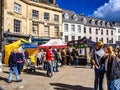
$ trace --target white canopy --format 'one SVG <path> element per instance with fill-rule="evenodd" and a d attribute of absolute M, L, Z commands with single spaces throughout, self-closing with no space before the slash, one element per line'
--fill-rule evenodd
<path fill-rule="evenodd" d="M 49 47 L 49 46 L 57 48 L 66 48 L 67 44 L 60 39 L 52 39 L 50 40 L 46 43 L 42 45 L 39 46 L 39 48 L 45 47 Z"/>

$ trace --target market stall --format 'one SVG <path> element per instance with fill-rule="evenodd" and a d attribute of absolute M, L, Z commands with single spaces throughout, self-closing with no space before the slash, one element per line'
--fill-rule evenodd
<path fill-rule="evenodd" d="M 5 51 L 4 55 L 5 53 L 4 57 L 4 61 L 2 61 L 6 64 L 8 64 L 8 60 L 11 53 L 14 49 L 16 49 L 20 48 L 21 44 L 26 43 L 28 41 L 24 39 L 21 39 L 17 41 L 12 43 L 5 46 Z"/>
<path fill-rule="evenodd" d="M 39 45 L 38 48 L 49 48 L 50 45 L 52 48 L 66 48 L 67 46 L 67 44 L 60 39 L 52 39 L 50 40 L 46 43 L 42 45 Z"/>
<path fill-rule="evenodd" d="M 85 37 L 81 38 L 80 40 L 76 40 L 70 41 L 67 43 L 68 47 L 69 47 L 73 48 L 71 47 L 75 48 L 74 47 L 78 48 L 80 56 L 79 59 L 79 64 L 82 65 L 80 64 L 85 65 L 86 65 L 88 61 L 87 58 L 92 47 L 94 47 L 96 44 L 97 43 L 93 41 L 89 39 L 88 39 Z"/>

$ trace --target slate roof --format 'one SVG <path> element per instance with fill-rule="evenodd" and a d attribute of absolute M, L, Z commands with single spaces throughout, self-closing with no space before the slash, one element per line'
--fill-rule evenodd
<path fill-rule="evenodd" d="M 63 8 L 63 22 L 66 22 L 80 24 L 84 24 L 86 26 L 90 26 L 103 28 L 107 28 L 114 29 L 114 24 L 113 23 L 109 21 L 105 21 L 105 20 L 92 17 L 88 17 L 83 15 L 80 15 L 74 12 L 75 11 L 65 10 Z M 67 12 L 69 16 L 69 19 L 65 19 L 64 15 L 66 14 Z M 78 18 L 78 20 L 74 20 L 73 17 L 73 15 L 76 15 Z M 86 23 L 83 22 L 84 18 L 86 19 Z M 92 19 L 93 21 L 94 24 L 92 24 Z M 102 25 L 104 21 L 104 23 L 106 24 Z M 110 26 L 107 25 L 108 23 L 109 25 Z M 99 23 L 101 24 L 98 24 Z"/>

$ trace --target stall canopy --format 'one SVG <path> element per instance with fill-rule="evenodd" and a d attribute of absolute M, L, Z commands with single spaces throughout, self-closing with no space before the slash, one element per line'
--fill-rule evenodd
<path fill-rule="evenodd" d="M 67 44 L 60 39 L 52 39 L 50 40 L 46 43 L 42 45 L 37 46 L 40 48 L 48 48 L 50 46 L 53 48 L 66 48 L 67 46 Z"/>
<path fill-rule="evenodd" d="M 23 49 L 36 48 L 37 48 L 37 45 L 30 43 L 27 42 L 27 43 L 22 44 Z"/>
<path fill-rule="evenodd" d="M 92 40 L 85 37 L 81 38 L 83 39 L 78 40 L 78 44 L 87 44 L 88 46 L 95 45 L 96 45 L 96 42 L 92 41 Z"/>
<path fill-rule="evenodd" d="M 5 54 L 4 63 L 7 64 L 8 64 L 8 60 L 11 52 L 15 49 L 16 49 L 20 48 L 21 44 L 28 42 L 28 41 L 24 39 L 21 39 L 17 41 L 12 43 L 5 46 Z"/>
<path fill-rule="evenodd" d="M 81 47 L 84 48 L 82 47 L 92 46 L 96 45 L 96 42 L 92 41 L 93 40 L 88 39 L 85 37 L 81 38 L 83 39 L 70 41 L 66 44 L 69 46 L 74 46 Z"/>

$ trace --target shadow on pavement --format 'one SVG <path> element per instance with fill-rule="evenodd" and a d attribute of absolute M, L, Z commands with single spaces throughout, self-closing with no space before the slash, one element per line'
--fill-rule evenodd
<path fill-rule="evenodd" d="M 9 71 L 3 71 L 3 73 L 9 74 Z"/>
<path fill-rule="evenodd" d="M 38 71 L 34 72 L 30 72 L 32 71 L 28 72 L 24 71 L 26 74 L 35 75 L 42 76 L 46 76 L 46 74 L 42 72 L 39 71 L 38 73 Z"/>
<path fill-rule="evenodd" d="M 50 83 L 51 86 L 55 86 L 54 89 L 57 90 L 93 90 L 93 88 L 80 86 L 81 85 L 71 85 L 59 83 Z"/>
<path fill-rule="evenodd" d="M 2 80 L 6 82 L 7 82 L 7 78 L 1 77 L 0 75 L 0 80 Z"/>
<path fill-rule="evenodd" d="M 0 90 L 4 90 L 1 86 L 0 89 Z"/>

